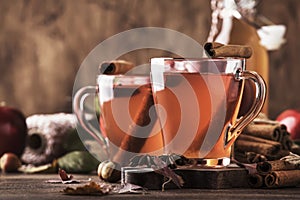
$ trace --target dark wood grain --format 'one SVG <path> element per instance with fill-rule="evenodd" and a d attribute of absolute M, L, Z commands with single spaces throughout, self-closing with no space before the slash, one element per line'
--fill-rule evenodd
<path fill-rule="evenodd" d="M 103 0 L 60 0 L 56 1 L 46 0 L 42 2 L 38 0 L 1 0 L 0 7 L 0 101 L 4 101 L 9 105 L 22 109 L 26 116 L 36 113 L 52 113 L 62 111 L 71 112 L 72 90 L 75 77 L 78 69 L 83 60 L 94 47 L 107 38 L 123 31 L 138 27 L 150 26 L 170 28 L 190 36 L 201 44 L 205 42 L 209 31 L 211 20 L 210 2 L 206 0 L 176 0 L 171 2 L 167 0 L 113 0 L 109 1 Z M 279 50 L 269 53 L 270 62 L 269 77 L 269 113 L 271 118 L 275 118 L 283 109 L 300 107 L 299 82 L 300 69 L 298 65 L 300 45 L 299 35 L 300 29 L 299 23 L 300 19 L 300 0 L 273 0 L 271 1 L 261 1 L 258 10 L 260 14 L 264 15 L 277 24 L 283 24 L 287 25 L 286 44 Z M 138 64 L 147 63 L 150 57 L 167 54 L 158 50 L 148 49 L 129 53 L 122 57 Z"/>
<path fill-rule="evenodd" d="M 286 38 L 286 42 L 280 50 L 269 52 L 270 68 L 269 67 L 270 73 L 270 87 L 269 91 L 270 99 L 269 108 L 271 117 L 275 118 L 282 111 L 289 108 L 300 108 L 300 97 L 299 93 L 300 79 L 299 57 L 300 43 L 299 36 L 300 28 L 299 23 L 300 19 L 300 15 L 299 11 L 300 7 L 300 1 L 296 0 L 279 1 L 275 0 L 276 1 L 261 1 L 261 5 L 259 7 L 259 12 L 262 13 L 276 24 L 283 24 L 287 26 Z"/>
<path fill-rule="evenodd" d="M 57 179 L 59 175 L 53 174 L 32 175 L 16 174 L 11 175 L 0 175 L 0 199 L 12 200 L 25 199 L 35 200 L 36 199 L 54 199 L 58 200 L 63 199 L 126 199 L 198 199 L 268 199 L 300 199 L 300 188 L 294 187 L 295 188 L 273 189 L 248 189 L 244 188 L 226 189 L 169 189 L 163 192 L 158 190 L 149 190 L 144 194 L 117 194 L 102 196 L 72 196 L 64 195 L 61 191 L 67 187 L 76 187 L 80 185 L 50 184 L 45 181 L 52 179 Z M 86 180 L 91 177 L 95 182 L 99 179 L 94 175 L 74 175 L 74 178 L 82 180 Z"/>
<path fill-rule="evenodd" d="M 237 167 L 230 167 L 222 169 L 177 169 L 173 171 L 182 178 L 184 183 L 183 182 L 182 188 L 189 189 L 209 189 L 242 188 L 249 188 L 248 181 L 248 173 L 246 169 Z M 161 175 L 155 172 L 150 168 L 146 168 L 142 169 L 148 171 L 144 172 L 140 168 L 130 168 L 128 169 L 124 168 L 122 172 L 122 182 L 129 183 L 142 186 L 146 188 L 151 189 L 161 190 L 164 183 L 168 180 Z M 174 189 L 178 188 L 172 181 L 166 184 L 165 184 L 164 188 L 169 189 Z"/>

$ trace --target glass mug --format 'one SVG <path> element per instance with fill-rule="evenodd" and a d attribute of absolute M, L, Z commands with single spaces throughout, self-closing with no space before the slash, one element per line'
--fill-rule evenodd
<path fill-rule="evenodd" d="M 195 167 L 221 167 L 226 166 L 230 163 L 231 147 L 243 128 L 253 120 L 258 115 L 262 108 L 266 94 L 266 88 L 263 79 L 255 72 L 245 70 L 245 60 L 237 58 L 219 58 L 213 59 L 207 58 L 195 59 L 153 58 L 151 60 L 151 73 L 153 96 L 162 130 L 165 154 L 169 154 L 173 153 L 182 155 L 195 161 Z M 238 118 L 244 87 L 245 80 L 251 80 L 255 85 L 253 104 L 249 111 L 242 116 Z"/>
<path fill-rule="evenodd" d="M 77 91 L 74 97 L 73 108 L 79 122 L 82 127 L 100 143 L 101 147 L 106 150 L 109 159 L 117 163 L 122 167 L 127 165 L 130 159 L 136 154 L 141 154 L 160 155 L 163 151 L 163 145 L 161 131 L 158 121 L 152 95 L 150 77 L 141 75 L 110 75 L 102 74 L 97 76 L 97 86 L 86 86 Z M 88 96 L 97 94 L 100 113 L 98 117 L 100 128 L 100 133 L 92 128 L 85 116 L 88 111 L 84 107 Z"/>

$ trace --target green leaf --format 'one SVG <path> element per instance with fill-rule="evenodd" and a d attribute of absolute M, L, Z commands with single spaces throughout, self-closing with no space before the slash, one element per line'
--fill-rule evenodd
<path fill-rule="evenodd" d="M 97 169 L 97 167 L 100 162 L 92 155 L 89 152 L 85 151 L 73 151 L 63 156 L 57 160 L 58 167 L 65 170 L 66 172 L 71 173 L 89 173 Z"/>

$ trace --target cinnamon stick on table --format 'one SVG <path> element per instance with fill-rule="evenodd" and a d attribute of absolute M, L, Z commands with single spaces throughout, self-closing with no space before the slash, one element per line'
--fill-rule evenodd
<path fill-rule="evenodd" d="M 296 154 L 300 155 L 300 146 L 294 143 L 293 143 L 291 147 L 291 152 Z"/>
<path fill-rule="evenodd" d="M 255 163 L 262 162 L 267 160 L 266 156 L 258 153 L 252 152 L 243 152 L 236 150 L 235 149 L 233 156 L 234 154 L 234 160 L 235 158 L 238 162 L 245 163 Z"/>
<path fill-rule="evenodd" d="M 246 152 L 254 152 L 259 154 L 268 155 L 273 155 L 278 153 L 281 149 L 281 144 L 278 142 L 277 142 L 256 137 L 242 134 L 240 134 L 240 135 L 236 141 L 235 144 L 235 148 L 237 151 Z"/>
<path fill-rule="evenodd" d="M 297 166 L 294 165 L 290 163 L 283 160 L 277 160 L 273 161 L 269 161 L 261 162 L 257 163 L 257 164 L 256 168 L 258 173 L 262 174 L 266 174 L 265 175 L 273 171 L 288 170 L 292 170 L 297 169 Z M 300 171 L 299 172 L 300 174 Z"/>
<path fill-rule="evenodd" d="M 251 187 L 256 188 L 260 188 L 264 186 L 264 181 L 265 177 L 266 176 L 262 175 L 256 173 L 254 174 L 249 174 L 248 177 L 248 183 Z"/>
<path fill-rule="evenodd" d="M 286 127 L 283 125 L 279 123 L 270 123 L 255 121 L 246 126 L 243 130 L 243 133 L 249 135 L 255 136 L 266 139 L 271 140 L 277 141 L 281 141 L 283 138 L 286 131 Z"/>
<path fill-rule="evenodd" d="M 204 48 L 208 55 L 212 57 L 212 58 L 223 57 L 235 57 L 246 58 L 250 58 L 252 54 L 252 49 L 250 46 L 240 45 L 225 45 L 220 43 L 214 42 L 209 42 L 204 45 Z"/>
<path fill-rule="evenodd" d="M 288 170 L 284 171 L 274 171 L 267 175 L 266 176 L 264 181 L 265 185 L 269 188 L 275 188 L 292 186 L 296 186 L 300 184 L 300 170 Z"/>
<path fill-rule="evenodd" d="M 123 138 L 118 151 L 115 155 L 112 160 L 119 163 L 123 165 L 129 162 L 130 157 L 128 157 L 128 152 L 133 153 L 137 153 L 141 150 L 147 139 L 147 135 L 148 137 L 155 123 L 151 122 L 151 118 L 152 116 L 152 121 L 156 116 L 156 114 L 155 109 L 153 114 L 150 118 L 149 113 L 150 109 L 154 104 L 153 98 L 150 86 L 145 85 L 141 87 L 146 87 L 146 91 L 142 100 L 138 111 L 136 115 L 135 116 L 133 123 L 130 127 L 128 133 L 124 138 Z M 145 126 L 149 126 L 146 129 Z"/>
<path fill-rule="evenodd" d="M 280 146 L 282 144 L 279 142 L 267 139 L 265 139 L 263 138 L 250 135 L 248 135 L 243 133 L 239 135 L 238 140 L 242 140 L 254 142 L 268 144 L 276 146 Z"/>
<path fill-rule="evenodd" d="M 289 152 L 291 151 L 287 150 L 281 149 L 283 150 L 280 150 L 275 154 L 266 155 L 267 159 L 270 160 L 278 160 L 284 157 L 285 156 L 289 155 L 291 153 Z"/>
<path fill-rule="evenodd" d="M 255 136 L 257 137 L 266 139 L 280 142 L 282 145 L 283 149 L 287 150 L 291 150 L 293 143 L 290 137 L 290 135 L 287 131 L 286 126 L 275 121 L 269 120 L 255 119 L 253 122 L 246 126 L 244 130 L 243 129 L 243 134 L 248 135 Z"/>

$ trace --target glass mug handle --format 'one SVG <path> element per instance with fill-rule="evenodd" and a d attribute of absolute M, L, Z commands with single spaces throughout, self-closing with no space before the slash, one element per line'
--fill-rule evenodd
<path fill-rule="evenodd" d="M 232 144 L 235 140 L 240 134 L 242 129 L 246 127 L 259 113 L 263 107 L 266 96 L 266 86 L 264 81 L 262 77 L 257 73 L 253 71 L 248 71 L 246 70 L 241 72 L 237 72 L 236 76 L 237 80 L 251 80 L 255 85 L 255 100 L 252 106 L 249 111 L 236 122 L 233 126 L 229 127 L 229 129 L 226 134 L 225 142 L 225 146 L 231 146 Z"/>
<path fill-rule="evenodd" d="M 85 107 L 85 103 L 87 98 L 90 96 L 94 96 L 97 91 L 97 87 L 95 86 L 85 86 L 77 91 L 74 97 L 73 104 L 73 110 L 76 116 L 79 123 L 85 131 L 91 135 L 101 146 L 105 153 L 107 157 L 109 157 L 108 146 L 108 142 L 106 138 L 107 137 L 104 137 L 100 131 L 100 129 L 98 130 L 89 123 L 86 116 L 87 112 L 84 107 Z M 95 114 L 96 112 L 92 113 L 89 114 Z"/>

